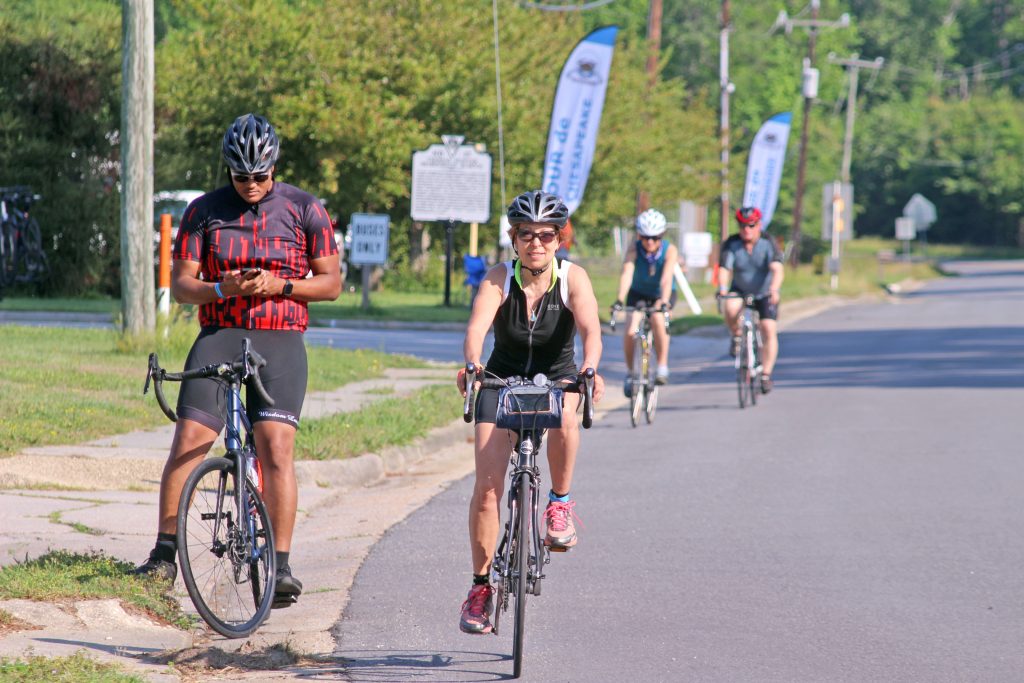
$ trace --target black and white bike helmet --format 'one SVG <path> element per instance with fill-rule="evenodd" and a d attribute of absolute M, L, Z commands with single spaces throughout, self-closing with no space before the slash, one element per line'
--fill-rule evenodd
<path fill-rule="evenodd" d="M 279 155 L 279 139 L 273 126 L 263 117 L 250 113 L 238 117 L 231 125 L 225 133 L 222 144 L 222 156 L 230 170 L 240 174 L 249 174 L 267 172 L 275 165 Z"/>
<path fill-rule="evenodd" d="M 667 223 L 665 216 L 654 208 L 646 210 L 639 215 L 636 220 L 636 226 L 638 234 L 643 237 L 657 237 L 661 235 L 666 231 Z"/>
<path fill-rule="evenodd" d="M 565 226 L 569 218 L 569 213 L 566 205 L 558 196 L 539 190 L 532 190 L 524 193 L 516 197 L 507 209 L 507 217 L 510 225 L 525 223 L 534 223 L 551 224 L 560 229 Z"/>

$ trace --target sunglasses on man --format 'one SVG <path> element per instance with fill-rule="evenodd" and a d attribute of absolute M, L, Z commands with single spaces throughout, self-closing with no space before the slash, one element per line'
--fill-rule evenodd
<path fill-rule="evenodd" d="M 271 174 L 264 172 L 265 173 L 245 174 L 238 174 L 234 172 L 231 172 L 231 176 L 234 181 L 240 184 L 247 184 L 251 182 L 262 183 L 268 180 Z"/>

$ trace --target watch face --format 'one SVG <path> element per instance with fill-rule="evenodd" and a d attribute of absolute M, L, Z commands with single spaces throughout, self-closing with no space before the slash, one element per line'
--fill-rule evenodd
<path fill-rule="evenodd" d="M 293 284 L 290 280 L 284 285 L 282 294 L 285 296 L 291 296 L 293 288 Z"/>

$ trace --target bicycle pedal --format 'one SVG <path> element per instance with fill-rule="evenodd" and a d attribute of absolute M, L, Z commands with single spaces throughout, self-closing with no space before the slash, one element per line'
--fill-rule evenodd
<path fill-rule="evenodd" d="M 278 609 L 290 607 L 298 601 L 298 595 L 276 594 L 271 606 L 272 609 Z"/>
<path fill-rule="evenodd" d="M 572 547 L 563 546 L 559 545 L 545 544 L 550 552 L 564 553 L 570 551 Z"/>

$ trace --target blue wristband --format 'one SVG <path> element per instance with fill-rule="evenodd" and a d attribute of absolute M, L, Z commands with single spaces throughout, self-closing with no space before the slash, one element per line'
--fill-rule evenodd
<path fill-rule="evenodd" d="M 221 289 L 220 282 L 215 282 L 214 285 L 214 290 L 217 295 L 218 299 L 222 299 L 225 297 L 224 296 Z"/>

